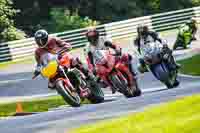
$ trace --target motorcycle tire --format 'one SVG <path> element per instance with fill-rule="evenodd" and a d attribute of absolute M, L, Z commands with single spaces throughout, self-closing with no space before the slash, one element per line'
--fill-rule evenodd
<path fill-rule="evenodd" d="M 73 96 L 69 89 L 65 88 L 66 86 L 64 85 L 64 81 L 62 80 L 58 80 L 60 81 L 57 81 L 56 85 L 56 89 L 57 91 L 63 98 L 68 104 L 74 107 L 79 107 L 81 104 L 81 100 L 78 94 L 79 93 L 72 92 L 74 93 Z"/>
<path fill-rule="evenodd" d="M 110 80 L 113 85 L 115 88 L 119 88 L 119 92 L 121 92 L 124 96 L 128 98 L 136 96 L 133 94 L 135 93 L 131 93 L 128 89 L 129 89 L 125 81 L 121 80 L 120 79 L 117 75 L 112 75 L 111 77 L 110 75 Z"/>
<path fill-rule="evenodd" d="M 90 93 L 92 93 L 88 96 L 88 100 L 92 103 L 97 104 L 95 103 L 100 103 L 104 102 L 104 94 L 102 90 L 98 84 L 98 83 L 91 79 L 87 81 L 86 81 L 88 85 L 89 90 L 90 88 Z"/>
<path fill-rule="evenodd" d="M 134 93 L 135 98 L 136 97 L 141 95 L 142 93 L 142 92 L 138 85 L 137 81 L 136 80 L 136 91 Z"/>
<path fill-rule="evenodd" d="M 170 74 L 170 79 L 172 80 L 170 80 L 165 83 L 168 89 L 169 87 L 169 89 L 172 88 L 177 87 L 179 85 L 179 81 L 177 79 L 177 71 L 174 71 L 174 72 Z M 174 76 L 174 74 L 175 74 L 175 75 Z"/>
<path fill-rule="evenodd" d="M 165 82 L 165 86 L 166 85 L 168 89 L 174 88 L 174 86 L 169 82 Z"/>
<path fill-rule="evenodd" d="M 138 85 L 138 83 L 136 79 L 132 82 L 136 82 L 133 84 L 135 85 L 134 88 L 134 92 L 132 92 L 134 96 L 135 97 L 140 96 L 142 92 L 141 91 Z M 125 78 L 126 76 L 126 80 L 128 78 L 126 74 L 124 72 L 123 76 L 124 75 Z M 129 88 L 129 91 L 128 89 L 129 93 L 131 93 L 130 90 Z M 147 69 L 147 68 L 146 67 L 146 69 Z"/>
<path fill-rule="evenodd" d="M 176 79 L 173 85 L 175 87 L 179 86 L 180 82 L 177 80 Z"/>
<path fill-rule="evenodd" d="M 86 85 L 89 89 L 91 94 L 86 98 L 92 103 L 102 103 L 104 100 L 104 94 L 100 87 L 94 79 L 89 79 L 87 80 L 81 76 L 81 71 L 80 71 L 76 69 L 74 69 L 73 72 L 79 79 L 80 83 L 82 83 L 86 84 Z"/>

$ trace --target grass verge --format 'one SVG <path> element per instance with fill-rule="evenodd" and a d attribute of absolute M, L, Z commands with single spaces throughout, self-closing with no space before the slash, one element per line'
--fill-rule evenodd
<path fill-rule="evenodd" d="M 41 112 L 48 111 L 48 109 L 53 108 L 59 107 L 59 106 L 63 105 L 67 105 L 67 103 L 63 100 L 61 96 L 53 96 L 43 99 L 37 99 L 30 101 L 21 101 L 22 107 L 24 112 Z M 14 114 L 15 114 L 16 108 L 16 103 L 3 103 L 1 104 L 0 105 L 0 118 L 4 117 L 11 116 Z M 84 104 L 89 103 L 86 99 L 82 104 Z"/>
<path fill-rule="evenodd" d="M 131 114 L 127 116 L 115 119 L 113 119 L 106 121 L 102 121 L 98 123 L 84 126 L 78 129 L 74 129 L 70 132 L 73 133 L 199 133 L 200 129 L 200 111 L 199 113 L 200 107 L 200 95 L 193 95 L 195 96 L 186 97 L 178 99 L 178 100 L 163 104 L 156 107 L 152 107 L 147 109 L 143 112 Z"/>
<path fill-rule="evenodd" d="M 200 54 L 198 55 L 196 55 L 190 58 L 180 61 L 177 62 L 181 64 L 181 67 L 180 72 L 184 74 L 187 74 L 196 76 L 200 76 L 200 68 L 199 70 L 200 66 Z"/>

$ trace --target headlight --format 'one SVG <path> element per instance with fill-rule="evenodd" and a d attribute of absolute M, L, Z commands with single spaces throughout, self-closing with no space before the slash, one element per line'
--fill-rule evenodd
<path fill-rule="evenodd" d="M 41 72 L 42 76 L 46 77 L 47 78 L 51 78 L 57 74 L 57 70 L 58 64 L 56 60 L 54 61 L 49 62 L 47 66 L 43 68 L 42 68 Z"/>

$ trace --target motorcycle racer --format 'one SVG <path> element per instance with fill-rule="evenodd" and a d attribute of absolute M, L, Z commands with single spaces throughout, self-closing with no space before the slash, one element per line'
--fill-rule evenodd
<path fill-rule="evenodd" d="M 109 48 L 113 49 L 115 51 L 116 55 L 121 55 L 122 54 L 122 60 L 123 60 L 128 64 L 130 71 L 134 78 L 137 74 L 137 71 L 135 69 L 133 58 L 130 54 L 124 54 L 123 55 L 121 51 L 121 48 L 112 42 L 112 40 L 102 36 L 101 37 L 99 31 L 94 27 L 90 27 L 86 33 L 86 37 L 89 43 L 86 46 L 84 50 L 87 57 L 88 57 L 88 61 L 90 65 L 91 63 L 90 68 L 94 73 L 94 74 L 96 73 L 95 66 L 95 59 L 94 54 L 93 54 L 95 50 L 109 50 Z"/>
<path fill-rule="evenodd" d="M 68 43 L 63 41 L 56 37 L 51 37 L 49 36 L 47 31 L 43 29 L 36 31 L 34 38 L 35 38 L 35 41 L 38 47 L 35 51 L 35 59 L 37 63 L 34 73 L 33 77 L 31 78 L 34 78 L 40 74 L 40 72 L 42 65 L 42 56 L 43 56 L 47 53 L 51 53 L 56 54 L 58 51 L 63 50 L 67 52 L 68 51 L 72 49 L 71 45 Z M 71 67 L 75 67 L 81 71 L 85 74 L 87 78 L 93 78 L 92 74 L 90 73 L 89 72 L 86 66 L 86 65 L 83 64 L 78 57 L 76 58 L 74 58 L 72 62 Z M 50 89 L 54 88 L 54 83 L 53 81 L 49 81 L 48 86 Z"/>
<path fill-rule="evenodd" d="M 169 69 L 173 70 L 174 69 L 179 69 L 180 66 L 177 64 L 176 63 L 174 58 L 172 54 L 172 50 L 170 50 L 166 43 L 163 41 L 162 40 L 156 32 L 152 31 L 149 30 L 148 26 L 139 25 L 137 28 L 137 34 L 138 34 L 135 40 L 134 39 L 134 44 L 137 48 L 137 52 L 138 50 L 139 54 L 141 54 L 147 50 L 149 46 L 148 45 L 149 42 L 154 42 L 158 41 L 161 44 L 163 44 L 163 47 L 160 57 L 163 57 L 161 58 L 165 60 L 168 65 Z M 145 63 L 143 59 L 139 59 L 142 67 L 144 71 L 147 71 Z M 163 55 L 170 55 L 169 57 L 165 56 Z M 164 54 L 167 53 L 169 54 Z"/>

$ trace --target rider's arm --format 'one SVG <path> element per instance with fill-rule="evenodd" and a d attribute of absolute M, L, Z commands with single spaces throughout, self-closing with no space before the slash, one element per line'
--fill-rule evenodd
<path fill-rule="evenodd" d="M 155 41 L 159 41 L 162 45 L 162 40 L 156 32 L 150 31 L 149 33 L 153 38 Z"/>
<path fill-rule="evenodd" d="M 93 59 L 93 55 L 91 51 L 89 51 L 88 54 L 88 58 L 93 67 L 95 67 L 94 60 Z"/>
<path fill-rule="evenodd" d="M 197 29 L 198 29 L 197 24 L 194 23 L 192 26 L 192 30 L 194 34 L 195 33 L 196 35 Z"/>
<path fill-rule="evenodd" d="M 40 74 L 41 63 L 40 62 L 40 54 L 39 50 L 36 50 L 35 53 L 36 66 L 34 71 L 32 79 L 33 78 L 34 79 L 36 77 Z"/>
<path fill-rule="evenodd" d="M 114 49 L 117 55 L 121 55 L 121 47 L 117 46 L 117 45 L 110 41 L 105 41 L 104 44 L 106 47 Z"/>
<path fill-rule="evenodd" d="M 140 48 L 140 42 L 138 36 L 134 41 L 133 43 L 135 47 L 136 47 L 138 52 L 139 52 L 139 55 L 141 53 Z"/>
<path fill-rule="evenodd" d="M 113 49 L 117 49 L 117 46 L 110 41 L 105 41 L 104 44 L 105 46 Z"/>
<path fill-rule="evenodd" d="M 67 50 L 71 50 L 72 48 L 71 44 L 61 40 L 62 39 L 56 38 L 55 37 L 56 41 L 56 44 L 60 47 L 66 48 Z"/>

